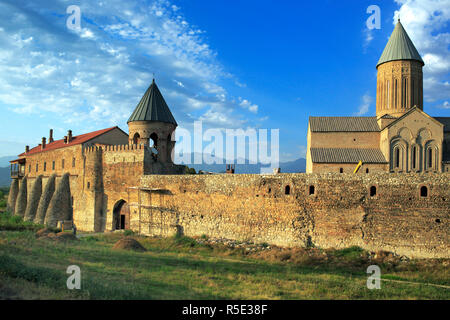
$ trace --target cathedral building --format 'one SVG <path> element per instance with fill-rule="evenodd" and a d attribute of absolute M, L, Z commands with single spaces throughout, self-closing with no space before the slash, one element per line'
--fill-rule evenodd
<path fill-rule="evenodd" d="M 450 167 L 450 117 L 432 117 L 423 111 L 423 60 L 399 20 L 376 66 L 377 76 L 376 117 L 310 117 L 307 138 L 306 173 L 346 172 L 370 173 L 378 171 L 397 172 L 448 172 Z"/>

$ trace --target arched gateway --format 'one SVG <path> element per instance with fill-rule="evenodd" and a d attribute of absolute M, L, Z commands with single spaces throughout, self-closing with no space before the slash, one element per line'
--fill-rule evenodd
<path fill-rule="evenodd" d="M 113 230 L 130 229 L 130 214 L 129 205 L 124 200 L 120 200 L 114 205 L 113 214 Z"/>

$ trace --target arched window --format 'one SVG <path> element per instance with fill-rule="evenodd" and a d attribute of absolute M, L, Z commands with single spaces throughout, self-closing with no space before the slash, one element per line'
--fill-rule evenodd
<path fill-rule="evenodd" d="M 417 146 L 413 146 L 412 151 L 412 155 L 411 160 L 412 158 L 412 162 L 411 164 L 413 169 L 416 169 L 417 167 Z"/>
<path fill-rule="evenodd" d="M 314 195 L 315 193 L 315 188 L 312 184 L 310 187 L 309 185 L 309 195 Z"/>
<path fill-rule="evenodd" d="M 428 167 L 429 169 L 433 168 L 433 152 L 432 148 L 429 148 L 428 151 Z"/>
<path fill-rule="evenodd" d="M 386 104 L 388 110 L 390 107 L 390 82 L 388 79 L 387 83 L 386 98 Z"/>
<path fill-rule="evenodd" d="M 376 188 L 376 186 L 371 186 L 370 189 L 370 197 L 372 197 L 376 196 L 376 191 L 377 193 Z"/>
<path fill-rule="evenodd" d="M 290 187 L 291 186 L 287 185 L 285 187 L 285 194 L 288 195 L 290 194 Z"/>
<path fill-rule="evenodd" d="M 369 168 L 366 168 L 366 173 L 369 173 Z"/>
<path fill-rule="evenodd" d="M 397 83 L 397 79 L 395 79 L 395 82 L 394 87 L 395 85 L 394 92 L 394 105 L 396 109 L 398 104 L 397 101 L 398 94 Z"/>
<path fill-rule="evenodd" d="M 423 197 L 427 197 L 428 195 L 428 188 L 426 186 L 422 186 L 420 189 L 420 196 Z"/>
<path fill-rule="evenodd" d="M 400 166 L 400 151 L 398 147 L 397 146 L 394 150 L 394 160 L 395 168 L 399 168 Z"/>
<path fill-rule="evenodd" d="M 341 173 L 343 173 L 343 168 L 340 168 L 339 171 Z"/>
<path fill-rule="evenodd" d="M 153 142 L 154 143 L 149 146 L 156 148 L 157 148 L 158 138 L 157 134 L 156 133 L 152 133 L 150 136 L 150 138 Z"/>
<path fill-rule="evenodd" d="M 140 136 L 139 133 L 135 133 L 133 137 L 133 144 L 136 145 L 138 144 L 140 140 Z"/>

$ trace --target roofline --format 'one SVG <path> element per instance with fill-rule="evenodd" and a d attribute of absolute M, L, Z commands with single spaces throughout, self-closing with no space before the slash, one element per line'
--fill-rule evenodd
<path fill-rule="evenodd" d="M 48 152 L 65 148 L 74 147 L 79 145 L 83 143 L 76 143 L 78 144 L 66 145 L 64 146 L 59 148 L 53 149 L 44 149 L 37 152 L 34 152 L 30 154 L 28 154 L 25 152 L 22 153 L 17 156 L 22 157 L 32 156 L 36 154 L 40 154 L 46 152 Z M 40 146 L 39 144 L 37 147 Z M 60 140 L 59 138 L 58 140 Z M 86 140 L 85 142 L 87 142 Z"/>
<path fill-rule="evenodd" d="M 115 126 L 113 127 L 104 129 L 104 130 L 108 130 L 104 132 L 99 134 L 100 135 L 96 135 L 96 136 L 89 139 L 81 143 L 78 144 L 83 144 L 92 140 L 93 139 L 105 134 L 111 131 L 116 128 L 120 130 L 126 134 L 128 137 L 128 134 L 127 134 L 121 129 L 117 126 Z"/>
<path fill-rule="evenodd" d="M 311 161 L 314 163 L 322 163 L 339 164 L 358 164 L 359 162 L 360 161 L 350 162 L 333 162 L 315 161 Z M 385 164 L 390 163 L 386 161 L 384 162 L 371 162 L 365 161 L 367 162 L 362 161 L 362 164 Z"/>
<path fill-rule="evenodd" d="M 419 111 L 426 116 L 431 119 L 436 123 L 443 127 L 444 127 L 444 124 L 443 124 L 434 118 L 429 115 L 419 108 L 416 105 L 404 114 L 389 124 L 382 130 L 380 131 L 384 131 L 387 127 L 388 128 L 392 126 L 399 121 L 403 119 L 410 114 L 415 111 Z"/>
<path fill-rule="evenodd" d="M 372 132 L 381 132 L 381 130 L 374 131 L 370 130 L 362 130 L 364 131 L 356 130 L 339 131 L 315 131 L 311 130 L 311 132 L 322 133 L 336 133 L 353 132 L 363 133 Z"/>
<path fill-rule="evenodd" d="M 309 119 L 314 118 L 376 118 L 376 116 L 309 116 Z"/>
<path fill-rule="evenodd" d="M 38 152 L 35 152 L 29 155 L 30 156 L 35 155 L 33 154 L 38 154 L 51 151 L 57 150 L 69 147 L 72 147 L 84 144 L 85 143 L 91 141 L 91 140 L 100 136 L 111 131 L 116 128 L 120 130 L 126 134 L 128 136 L 124 131 L 117 126 L 112 127 L 108 128 L 102 129 L 103 130 L 108 130 L 95 136 L 83 142 L 78 143 L 70 145 L 66 145 L 59 148 L 53 149 L 49 149 L 45 150 L 45 148 L 42 150 Z M 28 153 L 24 152 L 18 155 L 20 158 L 21 156 L 26 157 Z M 84 133 L 77 136 L 88 134 L 92 132 L 87 132 L 89 133 Z M 59 139 L 55 141 L 63 140 L 64 139 Z M 97 131 L 101 131 L 101 130 L 97 130 Z M 76 136 L 75 136 L 73 137 L 78 137 Z M 36 146 L 37 147 L 40 145 Z"/>
<path fill-rule="evenodd" d="M 139 122 L 156 123 L 165 123 L 175 125 L 177 128 L 178 124 L 176 123 L 166 121 L 154 120 L 130 120 L 132 121 L 127 121 L 127 125 L 128 124 L 132 122 Z"/>
<path fill-rule="evenodd" d="M 423 66 L 426 64 L 422 61 L 417 59 L 394 59 L 386 61 L 385 61 L 377 64 L 376 67 L 377 70 L 379 66 L 386 63 L 396 61 L 416 61 L 421 63 L 423 68 Z"/>
<path fill-rule="evenodd" d="M 128 136 L 130 135 L 127 133 L 118 126 L 116 126 L 113 128 L 117 128 L 121 131 Z"/>

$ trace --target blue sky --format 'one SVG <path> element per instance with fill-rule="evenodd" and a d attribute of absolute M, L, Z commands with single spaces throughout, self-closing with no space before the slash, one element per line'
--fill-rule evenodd
<path fill-rule="evenodd" d="M 205 128 L 263 128 L 280 130 L 280 161 L 286 161 L 305 156 L 308 116 L 371 116 L 375 114 L 376 76 L 375 67 L 399 14 L 404 26 L 426 63 L 424 70 L 424 110 L 434 116 L 450 116 L 450 29 L 450 0 L 354 1 L 224 1 L 220 0 L 126 1 L 45 1 L 1 0 L 0 5 L 0 108 L 3 121 L 0 130 L 0 156 L 22 153 L 25 145 L 36 146 L 52 127 L 56 138 L 62 138 L 70 128 L 75 135 L 116 125 L 127 131 L 126 121 L 150 83 L 154 72 L 157 83 L 180 127 L 191 130 L 194 120 L 203 120 Z M 77 4 L 81 9 L 81 31 L 68 30 L 66 7 Z M 381 8 L 381 29 L 367 30 L 366 22 L 370 15 L 365 10 L 374 3 Z"/>

